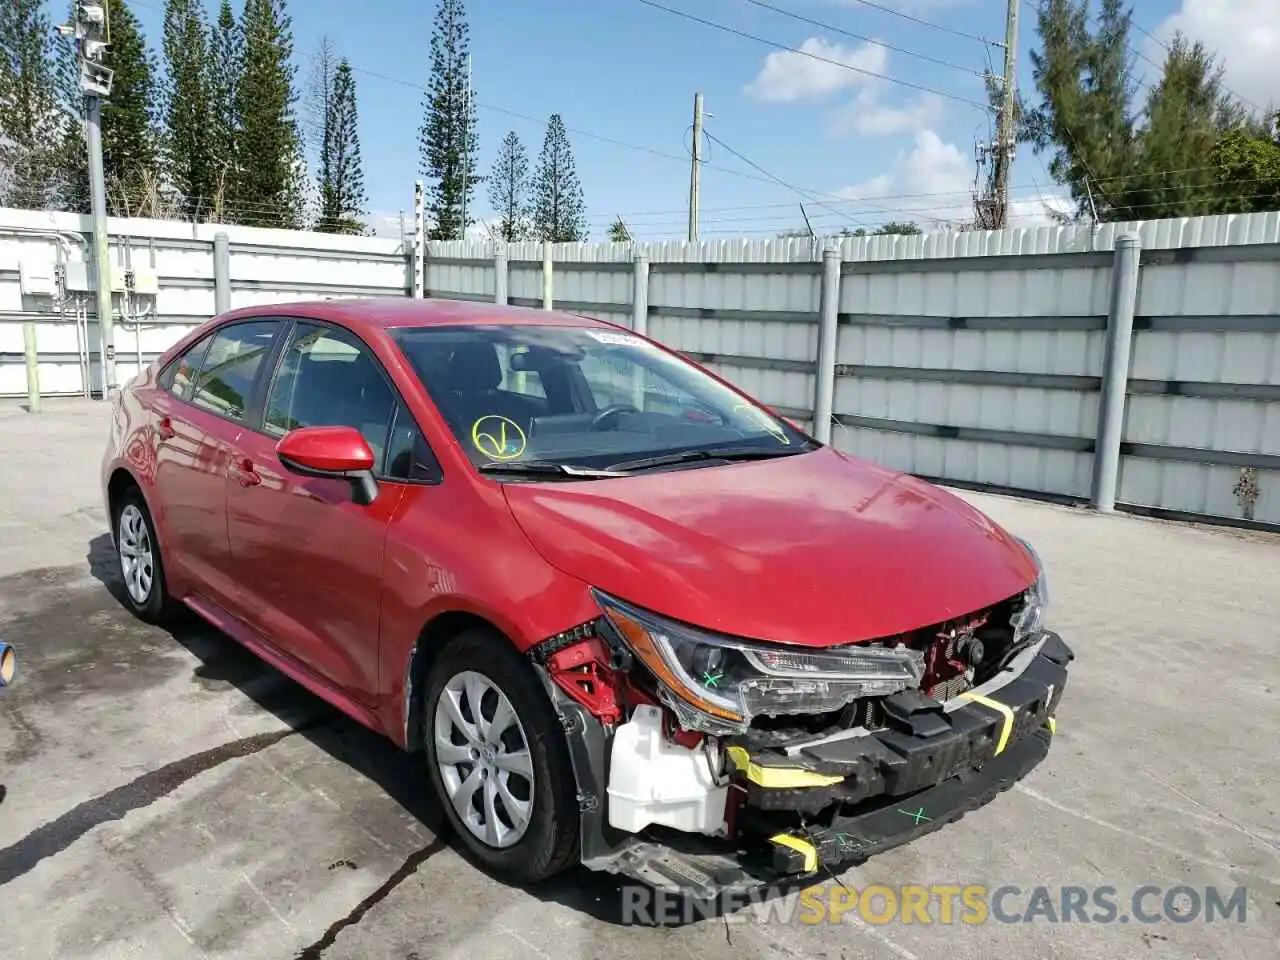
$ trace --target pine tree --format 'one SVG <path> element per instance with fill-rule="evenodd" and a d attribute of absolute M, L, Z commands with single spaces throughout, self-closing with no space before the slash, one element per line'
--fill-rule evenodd
<path fill-rule="evenodd" d="M 1139 103 L 1130 44 L 1131 11 L 1122 0 L 1101 0 L 1096 16 L 1091 17 L 1089 0 L 1045 0 L 1037 14 L 1041 48 L 1032 52 L 1035 82 L 1042 102 L 1025 114 L 1021 137 L 1050 155 L 1049 173 L 1070 190 L 1078 215 L 1108 221 L 1190 216 L 1253 209 L 1250 184 L 1224 183 L 1218 171 L 1204 169 L 1215 148 L 1228 133 L 1245 127 L 1248 115 L 1222 83 L 1222 72 L 1204 46 L 1175 37 L 1159 76 Z"/>
<path fill-rule="evenodd" d="M 234 172 L 233 187 L 239 222 L 260 226 L 292 228 L 299 224 L 301 203 L 296 160 L 301 148 L 294 112 L 296 97 L 293 86 L 294 70 L 291 60 L 293 45 L 290 19 L 283 0 L 246 0 L 242 21 L 244 44 L 244 67 L 236 93 L 236 113 L 239 132 L 237 166 Z"/>
<path fill-rule="evenodd" d="M 610 242 L 617 243 L 626 243 L 631 242 L 632 238 L 626 224 L 621 215 L 618 215 L 609 228 L 608 235 Z"/>
<path fill-rule="evenodd" d="M 49 17 L 43 12 L 41 0 L 6 0 L 0 7 L 0 198 L 5 204 L 42 209 L 56 202 L 63 170 L 69 120 L 57 95 L 55 36 Z"/>
<path fill-rule="evenodd" d="M 301 120 L 301 130 L 309 158 L 314 160 L 318 178 L 323 184 L 325 177 L 324 162 L 326 125 L 331 117 L 330 103 L 334 87 L 334 79 L 339 61 L 339 54 L 331 36 L 325 35 L 320 38 L 308 72 L 305 106 Z"/>
<path fill-rule="evenodd" d="M 362 221 L 366 201 L 358 129 L 358 117 L 355 82 L 350 63 L 343 57 L 334 71 L 328 114 L 324 123 L 326 164 L 321 186 L 321 215 L 319 229 L 326 232 L 360 234 L 364 228 Z"/>
<path fill-rule="evenodd" d="M 510 131 L 501 142 L 488 185 L 491 206 L 498 216 L 497 236 L 508 243 L 522 239 L 529 233 L 529 221 L 528 192 L 530 184 L 528 157 L 524 147 L 515 131 Z"/>
<path fill-rule="evenodd" d="M 243 39 L 240 26 L 235 19 L 230 0 L 222 0 L 216 25 L 210 37 L 209 97 L 213 144 L 215 186 L 214 191 L 214 209 L 224 214 L 226 207 L 235 207 L 235 199 L 231 192 L 237 160 L 236 146 L 240 135 L 236 112 L 236 100 L 240 76 L 243 69 Z"/>
<path fill-rule="evenodd" d="M 103 63 L 114 72 L 111 92 L 101 105 L 101 128 L 104 179 L 115 208 L 125 215 L 136 215 L 146 200 L 148 191 L 156 182 L 157 155 L 155 121 L 156 80 L 154 59 L 145 42 L 139 22 L 124 0 L 108 0 L 107 6 L 110 28 L 110 41 Z"/>
<path fill-rule="evenodd" d="M 208 33 L 202 0 L 167 0 L 164 21 L 163 50 L 166 78 L 165 133 L 165 158 L 168 178 L 180 194 L 183 217 L 194 220 L 209 212 L 216 188 L 215 142 L 210 121 L 210 86 L 207 68 Z"/>
<path fill-rule="evenodd" d="M 424 119 L 419 133 L 421 170 L 428 183 L 427 211 L 432 222 L 431 237 L 435 239 L 461 239 L 465 234 L 464 211 L 468 209 L 477 179 L 475 175 L 477 149 L 475 99 L 469 88 L 468 65 L 468 27 L 462 0 L 440 0 L 431 40 L 431 74 L 424 100 Z"/>
<path fill-rule="evenodd" d="M 1234 212 L 1233 197 L 1252 192 L 1249 184 L 1221 183 L 1220 171 L 1206 163 L 1224 132 L 1244 127 L 1249 114 L 1222 85 L 1223 70 L 1202 43 L 1191 44 L 1179 33 L 1173 36 L 1160 80 L 1149 88 L 1144 111 L 1146 122 L 1140 138 L 1140 171 L 1130 182 L 1123 184 L 1127 204 L 1143 219 L 1208 215 L 1219 212 Z"/>
<path fill-rule="evenodd" d="M 574 162 L 565 127 L 559 114 L 551 114 L 534 181 L 534 232 L 539 239 L 554 242 L 583 242 L 587 237 L 583 192 L 574 168 Z"/>

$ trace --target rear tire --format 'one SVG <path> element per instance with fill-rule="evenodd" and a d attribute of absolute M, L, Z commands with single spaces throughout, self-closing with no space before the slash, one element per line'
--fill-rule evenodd
<path fill-rule="evenodd" d="M 508 639 L 490 630 L 472 628 L 453 638 L 437 657 L 428 681 L 423 712 L 423 740 L 428 771 L 442 808 L 466 853 L 495 877 L 514 884 L 544 881 L 578 861 L 579 819 L 576 782 L 563 730 L 550 699 L 531 666 L 518 654 Z"/>
<path fill-rule="evenodd" d="M 173 618 L 178 606 L 168 593 L 159 543 L 152 518 L 140 491 L 133 487 L 122 493 L 117 503 L 113 529 L 117 560 L 124 590 L 125 602 L 133 613 L 145 622 L 158 624 Z"/>

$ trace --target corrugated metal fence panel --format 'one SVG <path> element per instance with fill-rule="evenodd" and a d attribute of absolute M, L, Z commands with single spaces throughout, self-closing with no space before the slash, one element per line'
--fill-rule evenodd
<path fill-rule="evenodd" d="M 213 242 L 215 233 L 226 232 L 229 238 L 232 306 L 337 297 L 404 296 L 407 278 L 405 257 L 398 240 L 167 221 L 109 218 L 109 255 L 115 272 L 131 267 L 157 276 L 158 295 L 135 297 L 136 321 L 118 315 L 113 328 L 118 381 L 124 383 L 138 370 L 139 356 L 144 365 L 214 313 Z M 21 311 L 29 311 L 40 318 L 37 334 L 42 392 L 50 395 L 84 391 L 82 350 L 87 336 L 92 389 L 101 388 L 94 294 L 85 292 L 74 298 L 90 316 L 84 330 L 73 320 L 77 302 L 59 305 L 46 296 L 23 297 L 17 273 L 21 261 L 52 268 L 61 245 L 64 259 L 83 261 L 88 258 L 91 218 L 75 214 L 0 209 L 0 395 L 23 395 L 26 389 L 22 350 Z M 124 297 L 116 294 L 117 312 L 126 307 Z"/>
<path fill-rule="evenodd" d="M 1248 517 L 1248 498 L 1239 495 L 1251 476 L 1258 489 L 1252 519 L 1280 524 L 1280 470 L 1257 465 L 1280 462 L 1280 443 L 1280 250 L 1271 249 L 1269 258 L 1260 258 L 1266 249 L 1238 250 L 1241 260 L 1147 264 L 1142 269 L 1124 441 L 1147 446 L 1122 459 L 1119 501 L 1148 507 L 1234 518 Z M 1260 228 L 1253 235 L 1274 240 L 1280 233 Z"/>
<path fill-rule="evenodd" d="M 1016 487 L 1072 496 L 1087 495 L 1090 454 L 1083 450 L 1051 449 L 1064 438 L 1089 439 L 1095 433 L 1110 278 L 1109 259 L 1046 253 L 1053 242 L 1074 243 L 1078 238 L 1067 231 L 1049 235 L 1023 230 L 1020 247 L 1039 256 L 1033 269 L 1019 268 L 1019 259 L 1003 248 L 978 245 L 987 235 L 960 235 L 932 250 L 952 257 L 930 258 L 929 237 L 859 238 L 858 245 L 874 262 L 889 244 L 908 255 L 879 271 L 874 263 L 857 262 L 842 280 L 837 361 L 839 365 L 834 410 L 846 427 L 833 433 L 836 443 L 862 456 L 890 457 L 890 465 L 929 477 Z M 981 439 L 983 431 L 1003 433 L 1000 444 Z M 983 262 L 974 257 L 1004 257 Z"/>

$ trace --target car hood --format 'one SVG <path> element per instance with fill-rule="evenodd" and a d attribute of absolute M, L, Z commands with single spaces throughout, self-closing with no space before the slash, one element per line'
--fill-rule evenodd
<path fill-rule="evenodd" d="M 742 637 L 809 646 L 827 646 L 894 635 L 967 614 L 1015 595 L 1035 581 L 1036 567 L 1023 547 L 986 516 L 949 492 L 823 447 L 811 453 L 766 460 L 568 483 L 508 483 L 503 486 L 514 517 L 538 552 L 556 568 L 619 598 L 687 623 Z"/>

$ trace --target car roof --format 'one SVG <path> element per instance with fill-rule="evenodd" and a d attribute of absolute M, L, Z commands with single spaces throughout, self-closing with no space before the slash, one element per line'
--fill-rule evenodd
<path fill-rule="evenodd" d="M 245 319 L 253 317 L 288 316 L 335 321 L 354 328 L 392 329 L 454 325 L 535 325 L 616 327 L 616 325 L 593 318 L 564 312 L 482 302 L 429 298 L 386 297 L 361 299 L 335 299 L 262 304 L 237 309 L 221 316 L 227 319 Z"/>

